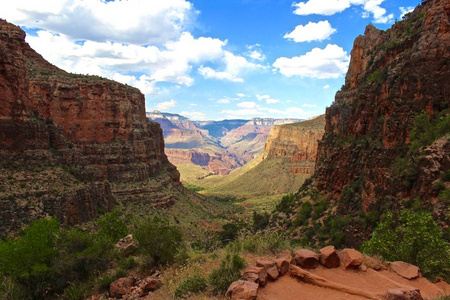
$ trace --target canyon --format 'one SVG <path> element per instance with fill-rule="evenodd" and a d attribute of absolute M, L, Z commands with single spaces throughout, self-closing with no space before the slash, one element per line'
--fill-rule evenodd
<path fill-rule="evenodd" d="M 0 226 L 2 233 L 17 230 L 32 220 L 48 216 L 57 216 L 62 224 L 75 224 L 90 220 L 109 210 L 117 203 L 123 201 L 145 201 L 150 206 L 168 207 L 173 204 L 177 195 L 183 192 L 178 172 L 165 156 L 162 130 L 158 124 L 146 119 L 143 94 L 137 89 L 95 76 L 87 76 L 68 73 L 48 63 L 25 42 L 25 32 L 16 26 L 0 19 L 0 97 L 2 101 L 0 117 Z"/>
<path fill-rule="evenodd" d="M 302 120 L 298 119 L 289 119 L 255 118 L 251 120 L 243 120 L 239 119 L 233 120 L 211 121 L 193 121 L 181 115 L 168 113 L 157 111 L 147 112 L 147 117 L 151 120 L 159 123 L 164 132 L 165 148 L 165 152 L 171 162 L 177 166 L 184 165 L 195 165 L 200 166 L 212 175 L 227 175 L 233 170 L 242 166 L 257 156 L 263 149 L 266 140 L 272 126 L 277 125 L 298 122 Z"/>

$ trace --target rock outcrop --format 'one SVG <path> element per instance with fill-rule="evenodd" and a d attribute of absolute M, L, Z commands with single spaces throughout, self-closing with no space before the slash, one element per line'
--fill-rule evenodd
<path fill-rule="evenodd" d="M 0 99 L 2 103 L 0 113 L 0 179 L 0 227 L 3 232 L 19 229 L 22 223 L 44 216 L 55 215 L 64 223 L 72 224 L 92 219 L 102 212 L 110 210 L 116 201 L 139 193 L 144 199 L 149 197 L 136 190 L 138 185 L 142 190 L 150 180 L 155 188 L 157 183 L 175 190 L 179 182 L 179 174 L 164 154 L 164 143 L 160 126 L 146 119 L 143 94 L 137 89 L 98 77 L 70 74 L 48 63 L 25 42 L 25 32 L 16 26 L 0 19 Z M 161 197 L 154 195 L 155 201 L 160 201 Z M 165 195 L 162 202 L 167 203 L 167 195 Z"/>
<path fill-rule="evenodd" d="M 326 122 L 325 133 L 319 145 L 315 174 L 317 189 L 330 193 L 335 198 L 339 198 L 343 189 L 359 185 L 361 194 L 355 196 L 353 201 L 344 200 L 339 203 L 338 212 L 346 213 L 362 209 L 366 212 L 376 208 L 381 200 L 391 202 L 387 205 L 393 205 L 401 198 L 413 199 L 419 197 L 426 203 L 436 202 L 437 191 L 431 187 L 441 177 L 441 172 L 450 169 L 448 134 L 441 142 L 431 145 L 425 157 L 419 157 L 419 168 L 409 170 L 399 168 L 398 164 L 415 161 L 409 156 L 411 126 L 418 115 L 424 113 L 427 119 L 433 122 L 440 118 L 448 118 L 450 85 L 449 51 L 450 43 L 450 2 L 441 0 L 429 0 L 423 2 L 402 21 L 398 22 L 390 29 L 386 31 L 377 30 L 373 25 L 368 25 L 363 36 L 356 37 L 352 51 L 350 66 L 345 79 L 345 84 L 336 95 L 334 104 L 326 110 Z"/>
<path fill-rule="evenodd" d="M 282 157 L 290 167 L 289 172 L 295 174 L 312 174 L 314 170 L 314 164 L 317 156 L 318 142 L 323 137 L 325 122 L 325 116 L 323 115 L 310 120 L 291 124 L 273 126 L 267 139 L 264 147 L 263 156 L 263 160 L 268 159 L 272 159 Z"/>

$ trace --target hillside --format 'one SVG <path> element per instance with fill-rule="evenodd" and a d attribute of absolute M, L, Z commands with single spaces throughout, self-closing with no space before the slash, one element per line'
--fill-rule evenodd
<path fill-rule="evenodd" d="M 296 192 L 307 178 L 312 174 L 317 151 L 317 143 L 321 138 L 324 128 L 324 115 L 314 119 L 297 123 L 273 126 L 265 143 L 264 150 L 259 157 L 243 167 L 231 173 L 227 176 L 217 185 L 218 181 L 208 177 L 202 180 L 196 181 L 196 184 L 202 186 L 209 186 L 207 193 L 213 193 L 244 196 L 291 193 Z M 212 186 L 211 181 L 216 184 Z"/>
<path fill-rule="evenodd" d="M 24 41 L 25 33 L 18 27 L 0 19 L 0 98 L 2 102 L 0 113 L 0 226 L 1 235 L 16 231 L 32 221 L 43 217 L 56 216 L 63 225 L 79 224 L 96 218 L 118 205 L 131 212 L 136 211 L 145 215 L 165 208 L 176 214 L 180 211 L 186 212 L 186 205 L 194 212 L 184 224 L 208 218 L 209 211 L 221 211 L 221 207 L 189 192 L 181 186 L 178 172 L 165 156 L 162 130 L 157 123 L 149 121 L 145 115 L 143 94 L 137 89 L 98 77 L 70 74 L 48 63 Z"/>

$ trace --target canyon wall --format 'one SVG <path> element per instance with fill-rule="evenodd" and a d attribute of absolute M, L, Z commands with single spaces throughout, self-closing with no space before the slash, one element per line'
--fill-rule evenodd
<path fill-rule="evenodd" d="M 0 112 L 0 157 L 2 162 L 0 180 L 0 228 L 7 231 L 18 229 L 22 224 L 43 216 L 56 215 L 65 224 L 72 224 L 91 219 L 112 207 L 116 202 L 140 195 L 146 199 L 152 198 L 145 185 L 151 181 L 153 186 L 159 181 L 161 188 L 178 189 L 179 175 L 175 167 L 169 163 L 164 153 L 164 142 L 160 125 L 146 119 L 144 97 L 137 89 L 95 76 L 86 76 L 67 73 L 48 63 L 25 42 L 25 32 L 16 26 L 0 19 L 0 98 L 2 108 Z M 162 205 L 169 205 L 168 196 L 159 196 L 149 202 L 159 203 L 162 197 Z"/>
<path fill-rule="evenodd" d="M 448 123 L 450 96 L 450 2 L 442 0 L 429 0 L 423 2 L 402 21 L 396 23 L 387 31 L 378 30 L 372 25 L 368 25 L 363 36 L 356 37 L 351 55 L 351 61 L 345 80 L 345 84 L 336 95 L 333 105 L 326 110 L 326 122 L 325 133 L 319 145 L 315 174 L 317 189 L 330 193 L 337 200 L 345 188 L 356 192 L 360 187 L 361 195 L 356 195 L 353 199 L 340 203 L 340 211 L 348 213 L 359 206 L 366 211 L 379 208 L 379 203 L 397 203 L 399 199 L 412 200 L 418 198 L 424 203 L 437 203 L 438 190 L 432 187 L 441 180 L 442 173 L 450 168 L 448 128 L 446 135 L 429 145 L 424 145 L 416 156 L 411 147 L 411 130 L 416 127 L 415 139 L 423 133 L 433 129 L 432 125 L 417 129 L 419 116 L 429 124 Z"/>

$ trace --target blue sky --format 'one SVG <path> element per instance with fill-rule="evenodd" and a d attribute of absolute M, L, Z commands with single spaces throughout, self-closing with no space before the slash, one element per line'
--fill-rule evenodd
<path fill-rule="evenodd" d="M 387 29 L 407 11 L 419 4 L 421 0 L 305 0 L 296 2 L 285 0 L 117 0 L 110 1 L 94 0 L 0 0 L 0 17 L 21 26 L 27 33 L 27 42 L 50 62 L 70 72 L 99 75 L 137 87 L 146 95 L 146 109 L 178 113 L 196 120 L 214 120 L 236 118 L 271 117 L 278 118 L 287 117 L 306 118 L 322 114 L 333 101 L 335 92 L 342 86 L 354 38 L 363 33 L 366 25 L 370 23 L 381 29 Z"/>

